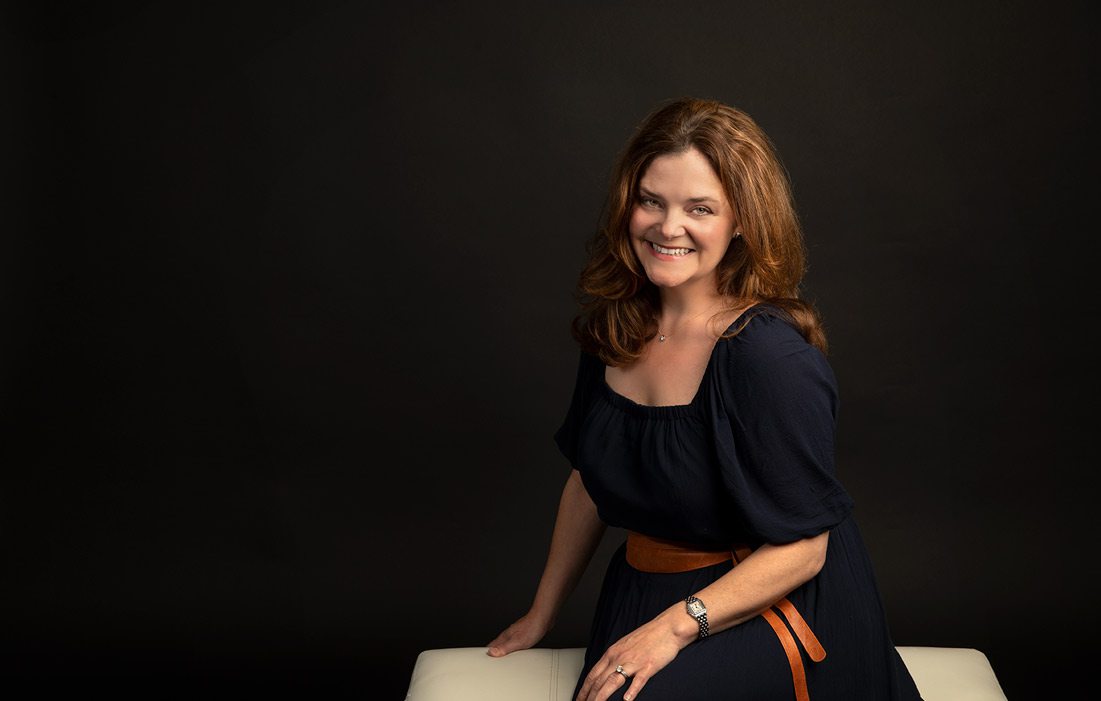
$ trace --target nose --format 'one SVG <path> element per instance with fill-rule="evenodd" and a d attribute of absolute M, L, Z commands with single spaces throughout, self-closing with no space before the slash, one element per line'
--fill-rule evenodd
<path fill-rule="evenodd" d="M 686 234 L 686 229 L 684 225 L 683 215 L 675 209 L 670 209 L 665 211 L 665 215 L 662 220 L 660 229 L 662 236 L 666 239 L 674 239 Z"/>

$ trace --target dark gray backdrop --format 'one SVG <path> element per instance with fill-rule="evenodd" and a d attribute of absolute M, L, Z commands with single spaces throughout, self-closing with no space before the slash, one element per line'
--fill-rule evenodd
<path fill-rule="evenodd" d="M 1095 166 L 1089 149 L 1094 32 L 1077 3 L 912 3 L 908 10 L 852 0 L 838 3 L 300 3 L 295 10 L 255 4 L 200 8 L 188 3 L 76 3 L 62 10 L 15 3 L 3 15 L 2 86 L 9 127 L 4 154 L 0 418 L 3 672 L 13 682 L 144 689 L 148 683 L 346 685 L 401 699 L 418 650 L 483 644 L 526 608 L 540 572 L 566 464 L 550 440 L 566 409 L 577 355 L 567 330 L 584 242 L 596 224 L 611 161 L 635 124 L 660 101 L 686 94 L 718 98 L 749 111 L 773 138 L 790 171 L 811 254 L 805 293 L 823 310 L 842 395 L 837 469 L 857 504 L 896 644 L 975 647 L 988 655 L 1012 700 L 1078 690 L 1097 618 L 1092 600 L 1094 493 L 1088 483 L 1098 381 L 1092 366 Z M 545 646 L 582 646 L 604 562 L 617 537 L 613 532 Z"/>

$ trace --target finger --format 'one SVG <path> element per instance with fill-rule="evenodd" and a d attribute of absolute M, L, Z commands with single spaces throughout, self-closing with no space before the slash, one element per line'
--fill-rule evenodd
<path fill-rule="evenodd" d="M 603 673 L 602 671 L 605 667 L 603 661 L 598 661 L 587 676 L 580 691 L 579 692 L 576 701 L 589 701 L 592 692 L 597 683 L 598 679 L 603 679 Z"/>
<path fill-rule="evenodd" d="M 577 697 L 579 701 L 595 701 L 609 678 L 609 674 L 617 679 L 622 679 L 622 675 L 614 672 L 615 667 L 608 658 L 608 654 L 615 652 L 610 649 L 591 669 L 582 688 Z"/>
<path fill-rule="evenodd" d="M 487 644 L 487 654 L 494 656 L 498 656 L 502 654 L 500 647 L 503 641 L 503 634 L 499 635 Z"/>
<path fill-rule="evenodd" d="M 506 630 L 489 643 L 487 653 L 491 656 L 497 657 L 506 655 L 515 649 L 514 638 L 516 637 L 509 632 L 511 631 Z"/>
<path fill-rule="evenodd" d="M 518 644 L 513 640 L 511 640 L 491 647 L 487 652 L 490 656 L 497 657 L 502 657 L 524 648 L 524 646 Z"/>
<path fill-rule="evenodd" d="M 605 701 L 609 697 L 625 683 L 625 679 L 622 674 L 613 671 L 609 675 L 598 689 L 594 701 Z"/>
<path fill-rule="evenodd" d="M 640 690 L 645 686 L 647 679 L 640 674 L 636 674 L 630 678 L 631 684 L 627 691 L 623 694 L 624 701 L 631 701 L 636 698 Z"/>
<path fill-rule="evenodd" d="M 589 696 L 588 692 L 591 687 L 591 680 L 587 677 L 577 695 L 574 701 L 587 701 Z"/>

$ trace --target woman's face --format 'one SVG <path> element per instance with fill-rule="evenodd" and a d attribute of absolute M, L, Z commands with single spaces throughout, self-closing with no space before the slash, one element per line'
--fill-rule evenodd
<path fill-rule="evenodd" d="M 716 267 L 726 253 L 735 231 L 734 213 L 725 196 L 719 179 L 704 156 L 694 148 L 686 151 L 656 157 L 641 176 L 630 218 L 629 229 L 632 245 L 649 279 L 658 287 L 708 290 L 713 293 L 716 288 Z"/>

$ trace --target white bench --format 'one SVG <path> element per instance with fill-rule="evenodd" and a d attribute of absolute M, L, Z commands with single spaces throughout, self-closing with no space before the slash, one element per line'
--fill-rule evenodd
<path fill-rule="evenodd" d="M 584 648 L 523 650 L 501 658 L 492 658 L 486 655 L 486 648 L 455 648 L 430 650 L 419 653 L 406 697 L 408 701 L 573 701 L 570 697 L 583 663 Z M 989 661 L 981 651 L 967 648 L 911 647 L 899 646 L 897 650 L 914 678 L 924 701 L 1006 701 Z"/>

